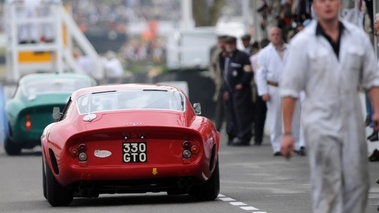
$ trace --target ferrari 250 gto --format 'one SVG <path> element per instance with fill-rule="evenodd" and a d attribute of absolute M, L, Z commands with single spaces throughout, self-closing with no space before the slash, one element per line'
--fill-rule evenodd
<path fill-rule="evenodd" d="M 160 192 L 166 192 L 170 195 L 179 194 L 188 194 L 202 201 L 216 199 L 220 190 L 219 171 L 219 133 L 209 119 L 199 115 L 201 111 L 200 104 L 191 105 L 190 101 L 182 91 L 172 86 L 135 84 L 126 84 L 91 87 L 78 90 L 71 95 L 62 113 L 57 108 L 53 113 L 53 117 L 58 120 L 45 128 L 41 137 L 43 164 L 43 192 L 45 197 L 52 206 L 62 206 L 69 205 L 75 197 L 97 197 L 101 194 Z"/>

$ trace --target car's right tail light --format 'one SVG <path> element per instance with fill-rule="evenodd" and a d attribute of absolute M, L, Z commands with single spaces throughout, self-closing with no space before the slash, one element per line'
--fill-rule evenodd
<path fill-rule="evenodd" d="M 196 144 L 187 140 L 186 140 L 182 143 L 183 151 L 182 150 L 183 162 L 186 163 L 191 163 L 191 156 L 198 154 L 200 150 L 200 147 Z"/>

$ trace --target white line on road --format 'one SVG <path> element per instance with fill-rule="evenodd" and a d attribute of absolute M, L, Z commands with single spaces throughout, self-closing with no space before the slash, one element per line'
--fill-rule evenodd
<path fill-rule="evenodd" d="M 249 211 L 254 211 L 251 213 L 266 213 L 268 212 L 260 211 L 256 211 L 254 210 L 259 210 L 258 208 L 251 206 L 247 206 L 247 204 L 242 202 L 239 202 L 232 198 L 226 196 L 222 194 L 219 194 L 218 197 L 218 199 L 222 201 L 229 202 L 229 204 L 234 205 L 232 206 L 237 206 L 244 210 Z"/>
<path fill-rule="evenodd" d="M 239 208 L 241 208 L 241 209 L 249 211 L 250 210 L 260 210 L 256 208 L 251 206 L 244 206 Z"/>
<path fill-rule="evenodd" d="M 220 200 L 228 202 L 233 201 L 234 201 L 236 200 L 228 197 L 223 197 L 225 198 L 219 198 Z"/>
<path fill-rule="evenodd" d="M 231 205 L 238 206 L 243 206 L 248 205 L 242 202 L 230 202 Z"/>

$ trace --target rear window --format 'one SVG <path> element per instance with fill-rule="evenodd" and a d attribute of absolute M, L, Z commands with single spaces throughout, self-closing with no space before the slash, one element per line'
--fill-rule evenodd
<path fill-rule="evenodd" d="M 91 112 L 118 110 L 143 109 L 154 109 L 165 110 L 184 111 L 184 97 L 181 93 L 176 91 L 158 90 L 129 90 L 127 91 L 108 91 L 102 92 L 83 95 L 78 98 L 77 103 L 78 110 L 80 114 L 85 114 Z"/>
<path fill-rule="evenodd" d="M 91 82 L 90 81 L 74 79 L 43 79 L 45 80 L 34 81 L 26 83 L 23 87 L 23 93 L 28 97 L 39 96 L 37 95 L 53 93 L 55 94 L 60 93 L 71 93 L 77 90 L 78 89 L 91 86 Z"/>

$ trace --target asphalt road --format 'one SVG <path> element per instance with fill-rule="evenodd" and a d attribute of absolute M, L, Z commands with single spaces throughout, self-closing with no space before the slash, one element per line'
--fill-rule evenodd
<path fill-rule="evenodd" d="M 17 212 L 87 212 L 93 213 L 100 212 L 130 212 L 147 213 L 151 212 L 174 213 L 178 212 L 185 213 L 202 212 L 235 213 L 251 212 L 258 213 L 311 213 L 311 208 L 308 158 L 296 156 L 289 161 L 279 157 L 273 157 L 271 149 L 267 139 L 262 146 L 236 147 L 225 146 L 224 135 L 220 151 L 221 193 L 217 201 L 207 202 L 198 202 L 188 196 L 168 196 L 164 193 L 109 195 L 102 195 L 97 199 L 75 199 L 69 207 L 51 207 L 42 195 L 41 154 L 39 147 L 25 152 L 21 156 L 11 157 L 6 155 L 1 144 L 0 153 L 0 213 Z M 371 188 L 368 209 L 366 213 L 375 213 L 379 202 L 379 186 L 375 182 L 379 174 L 379 162 L 370 162 Z"/>

